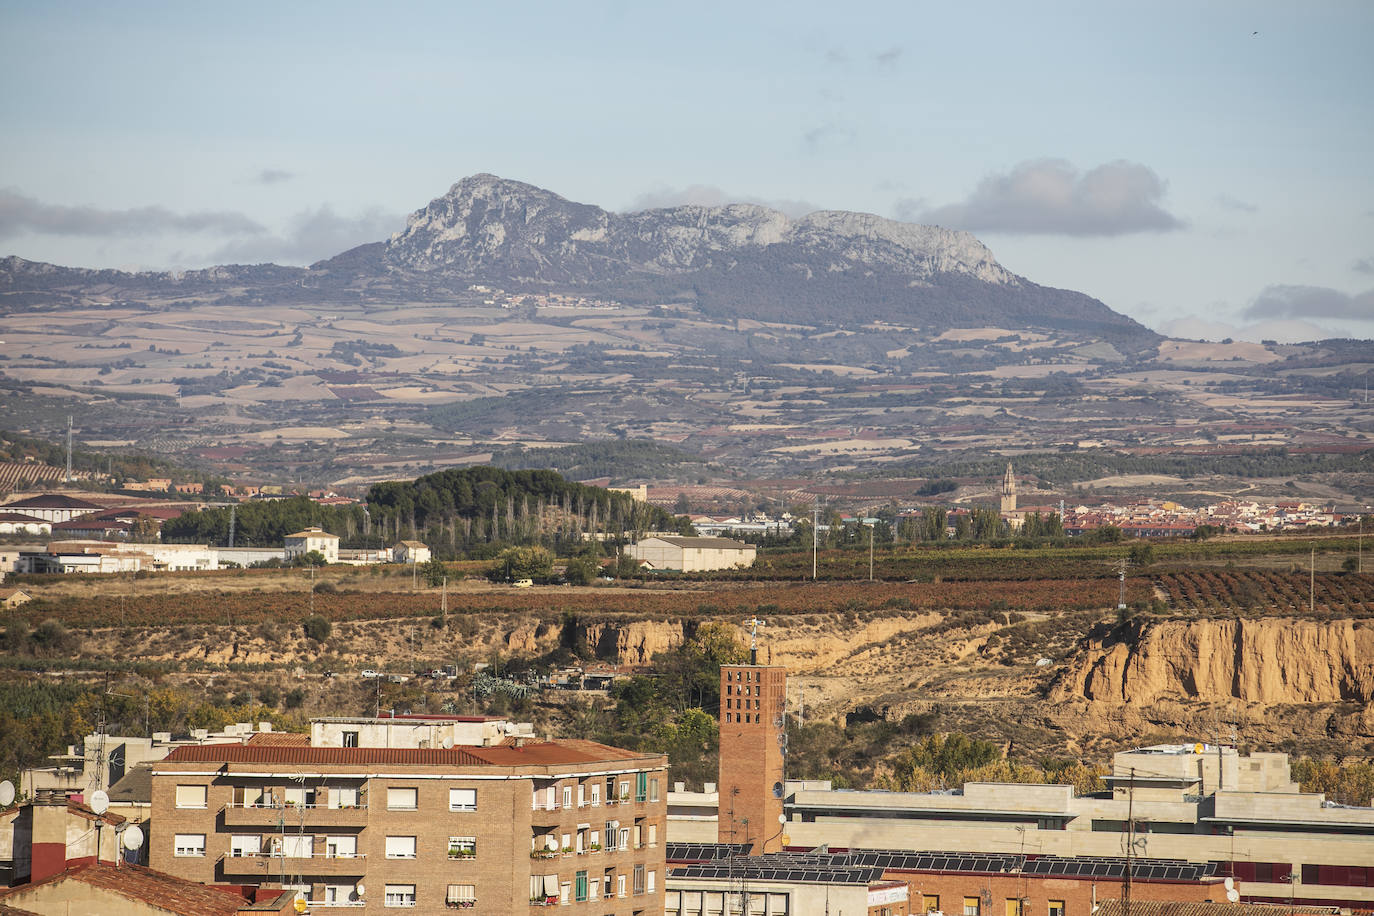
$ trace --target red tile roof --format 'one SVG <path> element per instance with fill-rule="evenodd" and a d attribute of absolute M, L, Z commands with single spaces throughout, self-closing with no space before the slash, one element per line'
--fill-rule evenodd
<path fill-rule="evenodd" d="M 488 766 L 563 765 L 638 758 L 646 755 L 589 741 L 568 740 L 556 742 L 527 743 L 522 746 L 431 748 L 331 748 L 265 744 L 184 746 L 176 749 L 165 759 L 169 762 L 247 763 L 334 766 L 398 765 L 463 767 Z"/>
<path fill-rule="evenodd" d="M 106 891 L 113 896 L 135 901 L 181 916 L 229 916 L 238 912 L 245 902 L 243 897 L 140 866 L 127 864 L 117 867 L 103 863 L 75 865 L 39 882 L 14 888 L 4 893 L 0 901 L 14 899 L 21 903 L 37 889 L 67 881 L 74 881 Z"/>
<path fill-rule="evenodd" d="M 310 736 L 302 733 L 278 732 L 257 732 L 250 736 L 247 743 L 253 746 L 309 746 Z"/>

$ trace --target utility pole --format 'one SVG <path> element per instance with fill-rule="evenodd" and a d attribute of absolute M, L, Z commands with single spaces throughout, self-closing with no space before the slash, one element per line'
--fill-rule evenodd
<path fill-rule="evenodd" d="M 869 579 L 870 583 L 874 581 L 874 533 L 875 525 L 869 524 L 870 536 Z"/>
<path fill-rule="evenodd" d="M 819 527 L 819 500 L 813 504 L 813 563 L 812 576 L 814 582 L 817 578 L 818 529 Z"/>
<path fill-rule="evenodd" d="M 68 421 L 68 427 L 66 439 L 66 465 L 64 482 L 69 483 L 72 479 L 72 453 L 73 431 L 73 417 L 69 414 Z"/>
<path fill-rule="evenodd" d="M 1315 546 L 1312 544 L 1309 568 L 1310 577 L 1309 596 L 1309 611 L 1314 613 L 1315 607 Z"/>

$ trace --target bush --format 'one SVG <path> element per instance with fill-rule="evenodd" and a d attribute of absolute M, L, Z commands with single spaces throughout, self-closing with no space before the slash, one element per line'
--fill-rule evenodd
<path fill-rule="evenodd" d="M 332 625 L 328 619 L 320 615 L 313 615 L 306 618 L 303 624 L 304 635 L 308 638 L 319 642 L 328 639 L 332 632 Z"/>

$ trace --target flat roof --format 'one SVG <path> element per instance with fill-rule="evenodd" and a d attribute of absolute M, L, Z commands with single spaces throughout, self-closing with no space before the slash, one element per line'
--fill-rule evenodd
<path fill-rule="evenodd" d="M 570 741 L 526 743 L 522 746 L 431 748 L 335 748 L 248 744 L 183 746 L 171 751 L 165 762 L 177 763 L 198 762 L 330 766 L 357 766 L 380 765 L 466 767 L 489 766 L 552 766 L 612 762 L 660 756 L 616 748 L 587 741 Z"/>

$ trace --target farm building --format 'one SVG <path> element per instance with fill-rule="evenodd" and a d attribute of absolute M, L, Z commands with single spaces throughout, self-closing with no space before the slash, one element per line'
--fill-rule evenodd
<path fill-rule="evenodd" d="M 627 554 L 652 570 L 673 570 L 691 572 L 748 567 L 753 564 L 757 550 L 751 545 L 728 538 L 659 536 L 646 538 L 627 548 Z"/>

